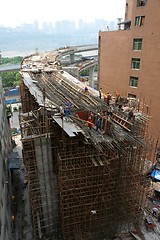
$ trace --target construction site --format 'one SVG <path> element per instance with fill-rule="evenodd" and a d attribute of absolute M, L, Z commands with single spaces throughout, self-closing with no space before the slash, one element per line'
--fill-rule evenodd
<path fill-rule="evenodd" d="M 143 218 L 143 212 L 146 202 L 148 181 L 145 175 L 152 161 L 154 140 L 148 136 L 147 129 L 149 121 L 149 108 L 140 101 L 118 96 L 111 96 L 108 103 L 98 96 L 100 92 L 88 86 L 86 92 L 85 87 L 86 85 L 65 71 L 58 60 L 59 51 L 51 52 L 33 55 L 24 58 L 21 69 L 22 81 L 20 85 L 21 102 L 22 106 L 19 117 L 23 150 L 23 158 L 27 173 L 25 180 L 28 184 L 29 196 L 34 239 L 53 240 L 59 239 L 68 240 L 90 240 L 127 239 L 128 232 L 136 232 L 140 235 L 140 230 Z M 60 109 L 65 109 L 69 101 L 69 121 Z M 101 117 L 100 124 L 97 128 L 97 118 Z M 91 127 L 88 120 L 90 116 L 92 123 Z M 119 238 L 124 234 L 125 238 Z"/>

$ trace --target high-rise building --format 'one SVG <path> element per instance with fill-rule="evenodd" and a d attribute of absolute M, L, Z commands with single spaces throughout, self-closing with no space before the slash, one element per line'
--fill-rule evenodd
<path fill-rule="evenodd" d="M 133 97 L 134 98 L 139 99 L 140 105 L 143 101 L 143 108 L 151 115 L 149 131 L 151 135 L 156 139 L 159 135 L 160 124 L 159 117 L 159 106 L 160 98 L 159 89 L 160 61 L 159 57 L 160 53 L 160 30 L 159 26 L 160 16 L 159 11 L 160 5 L 160 1 L 156 0 L 126 0 L 125 16 L 124 21 L 119 22 L 118 26 L 120 27 L 115 31 L 104 31 L 99 32 L 99 87 L 101 87 L 104 92 L 109 92 L 114 95 L 118 91 L 121 96 Z"/>

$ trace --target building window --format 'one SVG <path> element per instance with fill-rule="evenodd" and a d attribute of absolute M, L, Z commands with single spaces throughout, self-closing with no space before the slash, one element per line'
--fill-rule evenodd
<path fill-rule="evenodd" d="M 135 26 L 143 26 L 145 21 L 145 16 L 139 16 L 135 17 Z"/>
<path fill-rule="evenodd" d="M 136 100 L 136 95 L 128 93 L 128 98 L 135 98 Z"/>
<path fill-rule="evenodd" d="M 137 88 L 138 86 L 138 77 L 134 77 L 130 76 L 130 81 L 129 85 L 130 87 L 134 87 Z"/>
<path fill-rule="evenodd" d="M 138 39 L 133 39 L 133 50 L 141 50 L 142 48 L 142 39 L 140 38 L 136 38 Z"/>
<path fill-rule="evenodd" d="M 131 67 L 133 69 L 140 69 L 140 59 L 138 58 L 132 58 Z"/>
<path fill-rule="evenodd" d="M 147 0 L 137 0 L 137 7 L 145 6 L 147 4 Z"/>

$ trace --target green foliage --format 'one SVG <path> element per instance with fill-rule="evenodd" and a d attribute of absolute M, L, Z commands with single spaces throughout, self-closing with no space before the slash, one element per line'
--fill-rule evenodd
<path fill-rule="evenodd" d="M 10 105 L 6 107 L 6 111 L 7 113 L 11 113 L 11 106 Z"/>
<path fill-rule="evenodd" d="M 89 76 L 89 70 L 88 69 L 84 69 L 86 70 L 82 70 L 80 73 L 80 76 Z"/>
<path fill-rule="evenodd" d="M 98 70 L 98 65 L 96 65 L 94 71 L 97 72 Z"/>
<path fill-rule="evenodd" d="M 8 57 L 2 57 L 1 64 L 9 64 L 7 63 L 13 64 L 17 64 L 22 62 L 23 57 L 21 56 L 18 56 L 10 58 Z"/>
<path fill-rule="evenodd" d="M 80 76 L 83 76 L 81 77 L 85 76 L 89 76 L 89 69 L 85 69 L 80 72 Z M 95 72 L 99 71 L 98 70 L 98 65 L 96 65 L 94 69 Z"/>
<path fill-rule="evenodd" d="M 8 72 L 0 73 L 0 77 L 2 78 L 2 83 L 4 88 L 13 88 L 19 85 L 20 79 L 21 81 L 21 76 L 19 72 L 17 71 L 13 72 Z M 23 57 L 21 56 L 16 56 L 11 58 L 7 57 L 2 57 L 2 59 L 1 63 L 4 64 L 17 64 L 22 62 Z"/>
<path fill-rule="evenodd" d="M 1 73 L 0 76 L 2 78 L 2 82 L 3 88 L 9 88 L 7 87 L 11 88 L 14 88 L 19 85 L 20 79 L 21 81 L 21 76 L 19 72 L 15 71 L 17 72 L 9 72 Z"/>

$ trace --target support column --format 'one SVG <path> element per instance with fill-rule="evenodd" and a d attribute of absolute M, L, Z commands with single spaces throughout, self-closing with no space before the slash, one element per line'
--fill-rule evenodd
<path fill-rule="evenodd" d="M 95 87 L 94 74 L 94 72 L 95 66 L 93 66 L 89 68 L 89 86 L 93 88 Z"/>
<path fill-rule="evenodd" d="M 73 53 L 71 54 L 70 55 L 70 64 L 74 63 L 74 53 Z"/>

